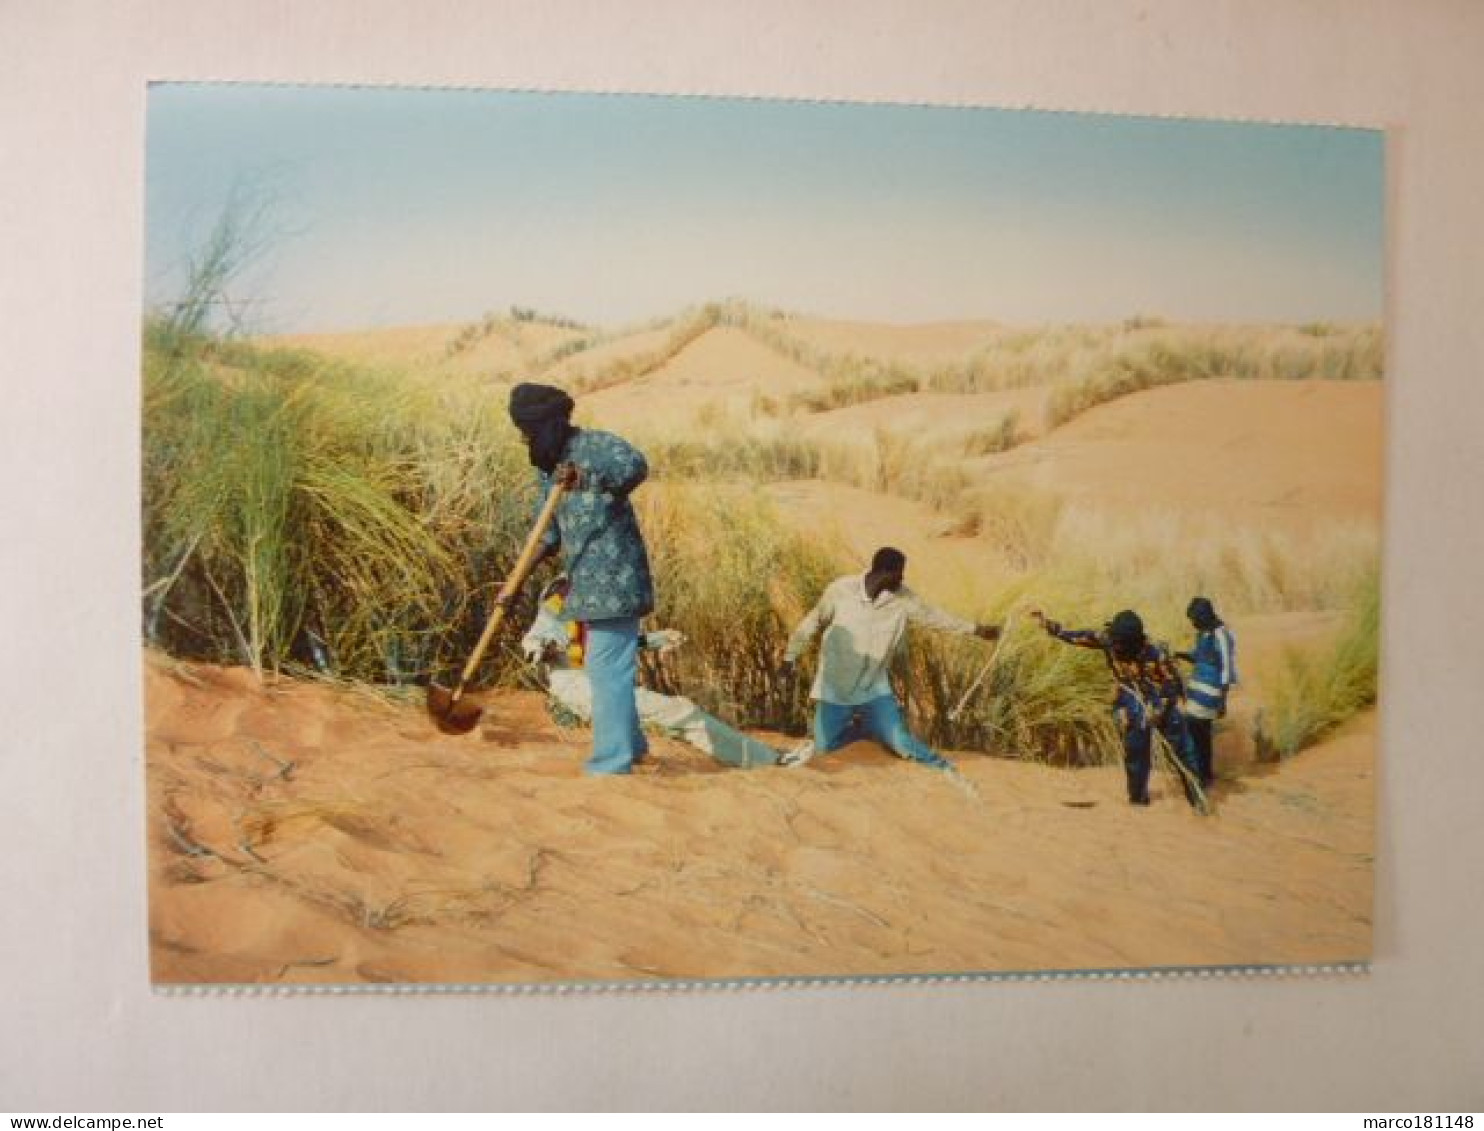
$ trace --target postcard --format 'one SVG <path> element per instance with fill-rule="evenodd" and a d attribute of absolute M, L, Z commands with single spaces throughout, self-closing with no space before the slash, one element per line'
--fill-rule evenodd
<path fill-rule="evenodd" d="M 141 567 L 150 949 L 156 986 L 494 987 L 1364 967 L 1371 955 L 1384 426 L 1383 136 L 1378 130 L 960 107 L 498 91 L 155 83 L 148 100 Z"/>

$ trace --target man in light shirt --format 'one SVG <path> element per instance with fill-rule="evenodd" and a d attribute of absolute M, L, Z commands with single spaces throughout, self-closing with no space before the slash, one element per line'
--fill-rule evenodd
<path fill-rule="evenodd" d="M 976 624 L 930 606 L 904 585 L 906 558 L 899 550 L 886 546 L 877 551 L 865 575 L 849 575 L 828 584 L 819 601 L 789 638 L 781 673 L 788 680 L 794 676 L 798 658 L 816 635 L 823 629 L 818 668 L 810 696 L 816 703 L 813 742 L 786 755 L 782 764 L 797 765 L 859 739 L 873 739 L 899 755 L 938 769 L 952 770 L 952 764 L 911 734 L 889 682 L 890 661 L 905 641 L 910 625 L 993 640 L 999 636 L 999 626 Z"/>

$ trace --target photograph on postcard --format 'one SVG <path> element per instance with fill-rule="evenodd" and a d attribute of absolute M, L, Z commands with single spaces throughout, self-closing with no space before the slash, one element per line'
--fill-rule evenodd
<path fill-rule="evenodd" d="M 1378 130 L 979 108 L 636 95 L 158 83 L 148 93 L 142 346 L 142 635 L 150 956 L 156 985 L 512 985 L 1363 965 L 1371 957 L 1383 473 L 1383 136 Z"/>

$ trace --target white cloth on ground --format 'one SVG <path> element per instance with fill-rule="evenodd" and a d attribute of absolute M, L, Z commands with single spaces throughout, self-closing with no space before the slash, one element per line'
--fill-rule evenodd
<path fill-rule="evenodd" d="M 745 768 L 777 764 L 779 751 L 722 722 L 685 697 L 664 695 L 640 686 L 635 693 L 641 722 L 648 724 L 728 764 Z M 592 688 L 585 670 L 570 668 L 552 668 L 548 675 L 549 691 L 556 700 L 582 720 L 590 721 L 592 714 Z"/>

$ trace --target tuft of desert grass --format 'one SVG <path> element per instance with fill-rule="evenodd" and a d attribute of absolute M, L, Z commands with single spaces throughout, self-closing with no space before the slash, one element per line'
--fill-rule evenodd
<path fill-rule="evenodd" d="M 1108 340 L 1066 365 L 1046 401 L 1046 427 L 1053 428 L 1098 405 L 1137 391 L 1202 378 L 1374 380 L 1383 376 L 1384 342 L 1378 326 L 1368 324 L 1346 328 L 1332 327 L 1317 335 L 1308 327 L 1174 327 L 1145 330 Z"/>
<path fill-rule="evenodd" d="M 796 729 L 805 716 L 804 687 L 783 685 L 777 674 L 788 636 L 829 582 L 845 571 L 846 556 L 839 547 L 789 528 L 765 499 L 737 486 L 667 484 L 636 498 L 657 583 L 656 623 L 682 630 L 688 641 L 682 649 L 650 667 L 650 682 L 660 690 L 684 693 L 733 724 Z"/>
<path fill-rule="evenodd" d="M 897 663 L 898 684 L 915 729 L 939 749 L 978 752 L 1023 760 L 1071 765 L 1100 764 L 1120 756 L 1120 742 L 1110 714 L 1110 688 L 1106 667 L 1097 655 L 1053 642 L 1026 616 L 1028 591 L 1015 588 L 997 593 L 990 604 L 977 607 L 976 619 L 1008 626 L 1008 632 L 996 643 L 939 634 L 918 634 L 912 638 L 905 656 Z"/>
<path fill-rule="evenodd" d="M 398 681 L 423 673 L 440 646 L 460 644 L 476 579 L 512 553 L 529 518 L 532 491 L 514 436 L 490 398 L 386 378 L 305 355 L 200 340 L 192 349 L 163 352 L 147 334 L 144 374 L 145 629 L 150 642 L 182 656 L 245 664 L 262 673 L 299 662 L 355 678 Z"/>
<path fill-rule="evenodd" d="M 1009 450 L 1018 444 L 1022 437 L 1018 412 L 1012 410 L 1002 416 L 994 426 L 970 433 L 963 441 L 963 454 L 969 457 L 973 457 L 1001 453 Z"/>
<path fill-rule="evenodd" d="M 1134 514 L 1060 503 L 1053 497 L 1027 495 L 1021 504 L 1045 521 L 1055 512 L 1055 524 L 1049 538 L 1038 544 L 1040 556 L 1032 560 L 1061 581 L 1122 598 L 1129 607 L 1163 607 L 1182 589 L 1221 596 L 1224 607 L 1245 612 L 1272 613 L 1342 607 L 1379 561 L 1379 531 L 1374 523 L 1330 521 L 1301 532 L 1227 525 L 1213 518 L 1162 511 Z"/>
<path fill-rule="evenodd" d="M 1380 595 L 1378 574 L 1371 573 L 1358 588 L 1341 633 L 1330 648 L 1313 653 L 1290 648 L 1284 652 L 1281 668 L 1264 704 L 1256 737 L 1258 749 L 1280 757 L 1289 757 L 1325 737 L 1350 718 L 1375 704 L 1377 698 L 1380 631 Z"/>

